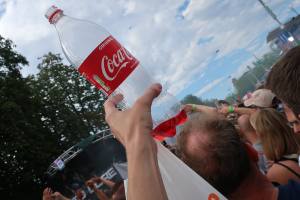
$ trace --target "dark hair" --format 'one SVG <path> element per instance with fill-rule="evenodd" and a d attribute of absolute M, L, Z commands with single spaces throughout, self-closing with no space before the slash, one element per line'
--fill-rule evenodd
<path fill-rule="evenodd" d="M 184 126 L 182 131 L 177 140 L 181 159 L 197 173 L 223 194 L 228 197 L 231 193 L 235 191 L 248 174 L 250 169 L 250 161 L 244 144 L 240 139 L 237 131 L 233 125 L 228 121 L 217 117 L 200 113 L 192 116 L 192 117 Z M 196 141 L 196 143 L 191 144 L 192 141 Z"/>
<path fill-rule="evenodd" d="M 290 107 L 296 115 L 300 115 L 300 94 L 299 96 L 300 88 L 300 46 L 297 46 L 286 53 L 272 68 L 268 76 L 266 85 L 276 96 Z"/>

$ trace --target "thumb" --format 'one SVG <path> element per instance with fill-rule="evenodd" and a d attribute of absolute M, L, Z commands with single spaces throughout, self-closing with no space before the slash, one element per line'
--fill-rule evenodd
<path fill-rule="evenodd" d="M 151 105 L 154 99 L 155 98 L 160 94 L 162 90 L 162 86 L 158 83 L 154 83 L 156 84 L 152 84 L 145 92 L 137 101 L 138 102 L 142 104 L 143 105 L 151 107 Z"/>

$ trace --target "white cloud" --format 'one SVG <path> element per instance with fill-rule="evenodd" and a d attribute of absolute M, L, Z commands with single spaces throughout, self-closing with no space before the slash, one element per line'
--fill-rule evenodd
<path fill-rule="evenodd" d="M 293 2 L 289 5 L 294 7 L 299 6 L 300 2 L 300 0 L 293 0 Z"/>
<path fill-rule="evenodd" d="M 215 80 L 214 80 L 200 89 L 200 90 L 195 93 L 196 96 L 201 96 L 215 87 L 222 82 L 225 78 L 226 77 L 222 77 L 220 78 L 219 78 Z"/>
<path fill-rule="evenodd" d="M 43 16 L 48 7 L 54 4 L 63 9 L 68 15 L 93 21 L 104 26 L 126 47 L 135 55 L 154 78 L 169 85 L 170 92 L 176 95 L 189 86 L 196 79 L 201 78 L 201 74 L 206 73 L 207 65 L 214 59 L 221 59 L 235 50 L 247 48 L 257 55 L 262 49 L 266 49 L 267 45 L 261 45 L 260 41 L 254 41 L 261 33 L 272 29 L 276 25 L 263 9 L 259 3 L 255 1 L 203 0 L 192 0 L 183 13 L 184 19 L 180 20 L 176 17 L 178 13 L 178 8 L 183 4 L 184 0 L 154 0 L 150 1 L 140 0 L 104 0 L 100 1 L 94 0 L 79 1 L 75 0 L 62 1 L 58 0 L 16 0 L 7 2 L 5 12 L 0 19 L 0 34 L 13 40 L 17 45 L 20 52 L 27 57 L 31 65 L 23 71 L 25 75 L 36 72 L 37 58 L 50 51 L 62 54 L 55 31 Z M 284 4 L 284 0 L 266 1 L 272 8 Z M 197 44 L 200 38 L 214 38 L 210 41 L 200 46 Z M 283 12 L 282 18 L 286 17 L 286 13 Z M 238 71 L 243 71 L 242 65 Z M 295 5 L 300 5 L 298 0 Z M 219 48 L 219 54 L 215 54 Z"/>
<path fill-rule="evenodd" d="M 134 12 L 136 6 L 135 2 L 131 1 L 127 1 L 129 2 L 125 2 L 125 13 L 124 14 L 125 16 Z"/>
<path fill-rule="evenodd" d="M 237 78 L 239 77 L 248 70 L 247 67 L 248 66 L 252 66 L 254 61 L 255 62 L 257 59 L 260 59 L 260 55 L 262 55 L 268 52 L 269 51 L 269 47 L 268 45 L 264 43 L 265 44 L 256 44 L 252 45 L 254 46 L 258 45 L 257 46 L 256 51 L 252 50 L 252 46 L 251 48 L 250 46 L 248 52 L 254 56 L 246 60 L 237 68 L 235 72 L 231 74 L 232 77 Z M 255 58 L 256 55 L 257 58 Z"/>

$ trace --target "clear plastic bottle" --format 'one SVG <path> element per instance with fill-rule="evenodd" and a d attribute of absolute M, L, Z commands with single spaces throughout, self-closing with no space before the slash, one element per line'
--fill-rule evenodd
<path fill-rule="evenodd" d="M 132 106 L 134 102 L 154 81 L 153 79 L 132 55 L 117 43 L 105 29 L 98 25 L 88 21 L 71 18 L 63 14 L 63 11 L 53 6 L 47 11 L 46 16 L 50 23 L 54 25 L 57 31 L 63 51 L 70 63 L 94 85 L 108 95 L 113 94 L 113 91 L 123 93 L 126 107 Z M 211 186 L 162 145 L 158 143 L 158 163 L 169 200 L 194 199 L 218 199 L 222 200 L 226 198 Z M 174 96 L 170 95 L 167 91 L 163 90 L 159 96 L 153 103 L 151 111 L 155 129 L 154 127 L 153 135 L 158 139 L 162 139 L 165 137 L 174 135 L 176 126 L 184 122 L 187 117 L 184 111 L 180 111 L 180 104 Z M 101 60 L 97 59 L 97 48 L 101 48 L 112 40 L 114 45 L 110 45 L 111 48 L 107 49 L 108 54 L 112 55 L 120 60 L 126 60 L 133 65 L 132 70 L 126 71 L 124 77 L 124 70 L 112 74 L 123 77 L 125 79 L 118 83 L 116 88 L 107 87 L 106 80 L 98 80 L 100 77 Z M 114 71 L 115 68 L 110 65 L 105 72 Z M 92 69 L 97 69 L 90 74 L 86 74 Z M 111 64 L 114 62 L 112 58 L 108 63 Z M 115 76 L 107 76 L 110 79 Z M 118 51 L 113 54 L 114 49 Z M 121 63 L 115 63 L 116 66 Z"/>
<path fill-rule="evenodd" d="M 74 18 L 64 15 L 62 10 L 52 5 L 48 10 L 45 16 L 55 27 L 57 31 L 62 49 L 66 57 L 70 63 L 75 68 L 106 95 L 110 95 L 114 93 L 122 93 L 124 97 L 123 103 L 124 107 L 131 107 L 136 99 L 143 94 L 146 88 L 155 82 L 153 79 L 132 55 L 113 38 L 108 31 L 101 26 L 92 22 Z M 153 103 L 151 111 L 156 134 L 164 136 L 170 136 L 175 133 L 175 126 L 186 120 L 186 115 L 184 111 L 180 111 L 180 104 L 176 98 L 163 89 L 162 93 L 157 97 Z M 114 79 L 112 85 L 107 85 L 108 79 Z M 90 72 L 91 68 L 101 74 L 97 75 L 95 71 Z M 108 56 L 103 56 L 103 52 L 108 54 Z M 127 59 L 129 65 L 124 64 Z M 97 58 L 102 55 L 102 59 Z M 88 73 L 85 70 L 89 71 Z"/>

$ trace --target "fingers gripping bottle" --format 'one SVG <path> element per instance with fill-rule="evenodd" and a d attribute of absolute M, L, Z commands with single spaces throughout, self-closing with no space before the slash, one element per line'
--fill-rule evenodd
<path fill-rule="evenodd" d="M 62 49 L 69 62 L 91 83 L 108 96 L 116 92 L 123 93 L 125 109 L 132 106 L 135 101 L 154 81 L 140 64 L 138 60 L 134 57 L 113 37 L 102 27 L 92 22 L 77 19 L 64 15 L 62 10 L 52 5 L 47 12 L 46 16 L 50 23 L 54 25 L 57 31 Z M 158 142 L 158 161 L 161 174 L 168 196 L 169 200 L 176 200 L 189 199 L 193 200 L 200 199 L 226 199 L 203 179 L 181 161 Z M 154 129 L 153 135 L 158 139 L 175 135 L 176 131 L 175 127 L 185 121 L 187 117 L 184 111 L 180 111 L 180 104 L 175 98 L 166 91 L 163 90 L 161 94 L 154 101 L 151 109 Z"/>
<path fill-rule="evenodd" d="M 145 69 L 140 64 L 138 60 L 133 56 L 107 31 L 102 27 L 92 22 L 73 18 L 65 15 L 62 10 L 52 5 L 48 10 L 45 15 L 49 22 L 54 25 L 57 31 L 62 49 L 71 66 L 75 67 L 90 83 L 94 85 L 107 96 L 111 95 L 116 92 L 123 94 L 124 98 L 122 105 L 126 107 L 131 107 L 137 98 L 142 95 L 146 88 L 147 88 L 155 81 L 147 73 Z M 180 111 L 180 105 L 176 98 L 169 94 L 167 91 L 163 90 L 159 96 L 153 103 L 151 113 L 152 111 L 153 124 L 155 128 L 153 133 L 156 138 L 160 139 L 175 135 L 175 127 L 185 121 L 187 117 L 184 111 Z"/>

